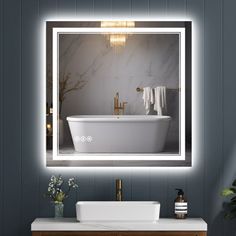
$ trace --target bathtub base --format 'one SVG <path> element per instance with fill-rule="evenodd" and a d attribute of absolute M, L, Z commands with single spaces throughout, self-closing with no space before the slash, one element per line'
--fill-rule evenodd
<path fill-rule="evenodd" d="M 161 117 L 157 118 L 157 115 L 146 120 L 140 118 L 136 120 L 127 118 L 127 116 L 123 116 L 121 117 L 114 117 L 106 120 L 102 119 L 87 119 L 68 119 L 70 129 L 72 136 L 74 146 L 76 151 L 80 153 L 158 153 L 163 151 L 167 134 L 169 128 L 170 118 L 168 117 Z"/>

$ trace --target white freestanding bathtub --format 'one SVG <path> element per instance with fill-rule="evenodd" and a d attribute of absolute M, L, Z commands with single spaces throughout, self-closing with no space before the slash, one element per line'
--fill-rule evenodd
<path fill-rule="evenodd" d="M 76 151 L 82 153 L 157 153 L 163 150 L 168 131 L 171 118 L 168 116 L 144 115 L 124 115 L 120 116 L 110 115 L 105 115 L 101 116 L 97 115 L 80 115 L 76 116 L 71 116 L 67 117 L 74 146 Z"/>

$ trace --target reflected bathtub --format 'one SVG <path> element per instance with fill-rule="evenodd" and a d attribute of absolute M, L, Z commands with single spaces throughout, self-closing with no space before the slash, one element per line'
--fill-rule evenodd
<path fill-rule="evenodd" d="M 80 153 L 158 153 L 163 151 L 169 127 L 170 123 L 171 117 L 167 116 L 145 115 L 124 115 L 120 116 L 110 115 L 79 115 L 75 116 L 71 116 L 67 117 L 72 138 L 75 150 Z"/>

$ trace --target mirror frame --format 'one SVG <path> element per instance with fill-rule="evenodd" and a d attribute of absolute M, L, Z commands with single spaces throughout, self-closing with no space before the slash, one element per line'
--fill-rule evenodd
<path fill-rule="evenodd" d="M 181 142 L 184 137 L 184 151 L 179 155 L 174 155 L 178 158 L 169 158 L 159 158 L 162 156 L 153 154 L 150 158 L 146 158 L 150 155 L 137 154 L 127 155 L 133 157 L 127 159 L 123 158 L 128 154 L 120 155 L 120 158 L 115 155 L 115 159 L 113 154 L 105 155 L 105 158 L 100 158 L 101 154 L 93 155 L 87 160 L 79 159 L 74 155 L 70 157 L 62 155 L 58 155 L 58 149 L 56 148 L 58 145 L 57 131 L 55 138 L 53 135 L 53 145 L 52 152 L 46 151 L 46 166 L 63 166 L 84 167 L 88 166 L 95 167 L 127 167 L 131 166 L 138 167 L 145 167 L 174 166 L 172 167 L 181 166 L 192 166 L 192 90 L 192 25 L 192 21 L 135 21 L 135 28 L 140 29 L 145 28 L 150 29 L 161 28 L 159 29 L 168 28 L 175 28 L 177 33 L 178 29 L 184 29 L 184 39 L 185 47 L 184 55 L 180 57 L 180 62 L 184 57 L 184 67 L 180 64 L 179 69 L 183 68 L 184 80 L 184 85 L 181 84 L 181 92 L 184 96 L 184 126 L 185 134 L 181 136 Z M 55 65 L 53 57 L 55 50 L 57 50 L 57 45 L 54 45 L 56 36 L 68 28 L 79 28 L 83 30 L 88 28 L 101 29 L 101 21 L 46 21 L 46 81 L 52 81 L 52 92 L 57 94 L 57 87 L 53 82 L 56 77 L 57 80 L 57 74 L 58 66 L 59 65 Z M 54 107 L 54 97 L 53 100 L 53 131 L 57 129 L 58 125 L 56 121 L 57 119 L 57 103 Z M 113 159 L 108 160 L 108 156 Z M 56 58 L 57 64 L 58 64 L 58 60 Z M 185 91 L 183 94 L 183 87 Z M 181 109 L 180 116 L 182 113 Z M 188 131 L 186 128 L 188 126 Z M 154 159 L 153 157 L 158 157 Z"/>

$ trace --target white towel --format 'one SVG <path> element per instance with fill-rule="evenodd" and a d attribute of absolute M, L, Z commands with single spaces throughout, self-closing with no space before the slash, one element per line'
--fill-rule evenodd
<path fill-rule="evenodd" d="M 152 88 L 148 87 L 144 87 L 143 90 L 143 95 L 144 105 L 146 110 L 146 114 L 148 114 L 150 112 L 150 108 L 151 104 L 154 104 L 154 97 Z"/>
<path fill-rule="evenodd" d="M 155 102 L 154 100 L 154 110 L 157 111 L 157 115 L 163 115 L 163 111 L 165 110 L 165 111 L 167 110 L 166 95 L 166 87 L 164 86 L 159 86 L 154 89 Z"/>

